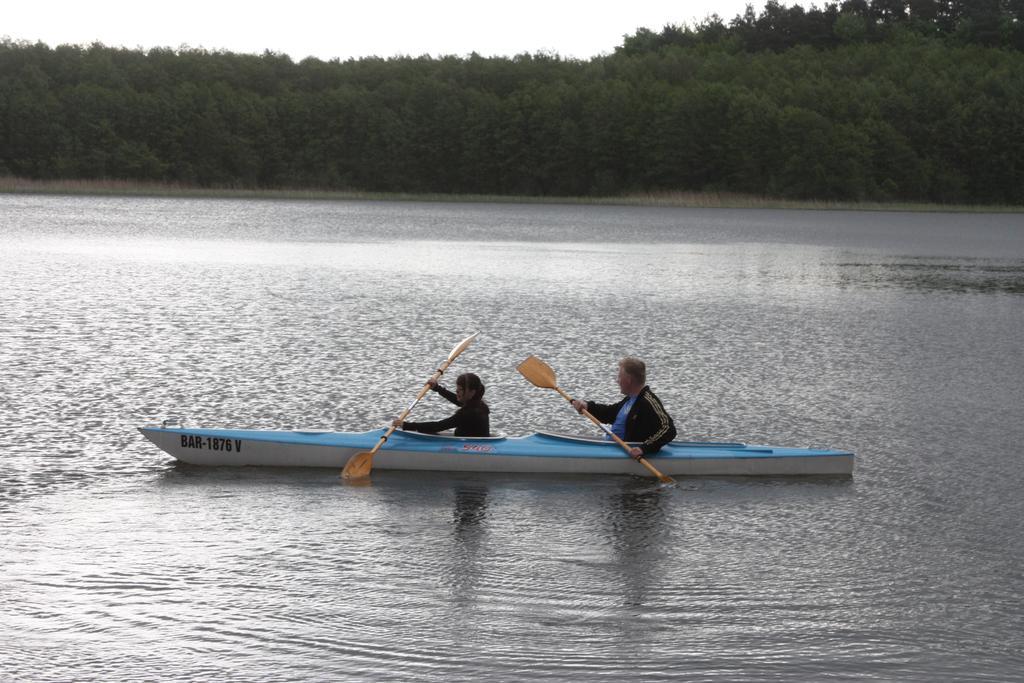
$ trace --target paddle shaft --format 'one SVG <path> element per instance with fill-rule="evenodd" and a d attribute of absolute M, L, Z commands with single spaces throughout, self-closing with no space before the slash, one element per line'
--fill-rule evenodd
<path fill-rule="evenodd" d="M 633 456 L 632 451 L 633 448 L 587 410 L 585 408 L 580 412 L 597 425 L 625 451 L 629 456 L 634 458 L 656 477 L 663 482 L 672 482 L 675 481 L 662 473 L 651 464 L 648 460 L 641 456 Z M 573 398 L 569 395 L 558 386 L 552 387 L 564 398 L 572 405 Z"/>
<path fill-rule="evenodd" d="M 451 364 L 473 341 L 477 337 L 477 332 L 465 339 L 451 351 L 447 358 L 425 384 L 411 404 L 405 409 L 397 420 L 398 424 L 392 424 L 371 450 L 357 453 L 349 458 L 342 472 L 342 478 L 348 480 L 359 480 L 368 476 L 372 469 L 372 461 L 375 454 L 404 420 L 416 405 L 429 390 L 432 382 L 436 382 Z"/>
<path fill-rule="evenodd" d="M 423 386 L 416 397 L 401 414 L 398 419 L 399 423 L 403 422 L 413 409 L 431 388 L 431 382 L 437 382 L 454 359 L 454 358 L 444 361 L 440 367 Z M 398 426 L 393 424 L 391 426 L 379 440 L 375 446 L 369 452 L 371 456 L 379 450 Z"/>

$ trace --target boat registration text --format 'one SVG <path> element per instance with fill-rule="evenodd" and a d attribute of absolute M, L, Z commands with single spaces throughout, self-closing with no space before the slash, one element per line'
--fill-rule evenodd
<path fill-rule="evenodd" d="M 189 435 L 181 434 L 181 445 L 183 448 L 204 449 L 216 451 L 239 452 L 242 450 L 242 439 L 228 439 L 216 437 L 205 437 L 194 435 Z"/>

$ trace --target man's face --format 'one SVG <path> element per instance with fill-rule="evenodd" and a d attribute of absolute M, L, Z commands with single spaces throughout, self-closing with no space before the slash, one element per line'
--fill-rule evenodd
<path fill-rule="evenodd" d="M 617 377 L 617 380 L 620 390 L 624 394 L 632 394 L 636 389 L 634 378 L 627 373 L 619 366 Z"/>

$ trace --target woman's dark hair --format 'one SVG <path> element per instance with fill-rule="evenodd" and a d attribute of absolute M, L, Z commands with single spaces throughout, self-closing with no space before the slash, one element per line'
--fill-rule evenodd
<path fill-rule="evenodd" d="M 471 390 L 475 392 L 472 400 L 477 401 L 481 401 L 485 392 L 485 388 L 479 377 L 473 373 L 463 373 L 456 378 L 456 387 L 461 387 L 465 390 Z"/>

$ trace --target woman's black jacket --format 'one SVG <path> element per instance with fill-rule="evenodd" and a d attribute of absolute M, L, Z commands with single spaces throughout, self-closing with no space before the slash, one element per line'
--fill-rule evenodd
<path fill-rule="evenodd" d="M 482 400 L 474 399 L 464 405 L 460 404 L 455 394 L 438 384 L 434 390 L 449 401 L 461 407 L 450 417 L 439 421 L 419 422 L 403 421 L 402 429 L 430 434 L 434 434 L 454 428 L 454 436 L 475 437 L 485 437 L 490 435 L 489 424 L 489 407 Z"/>

